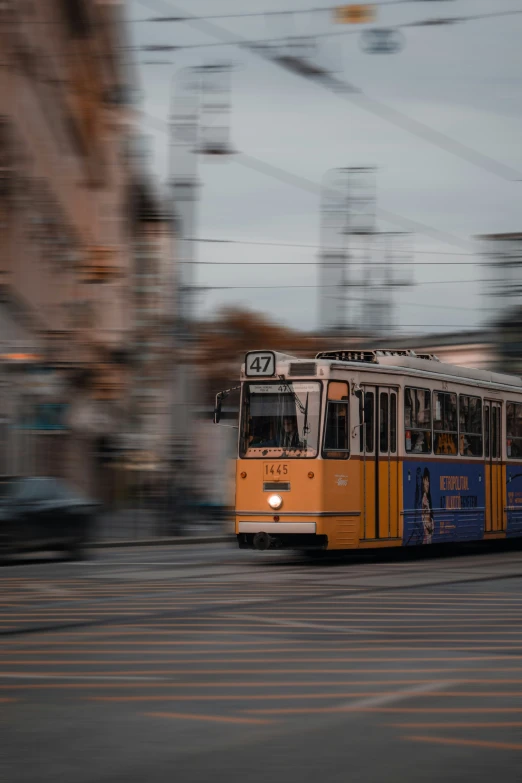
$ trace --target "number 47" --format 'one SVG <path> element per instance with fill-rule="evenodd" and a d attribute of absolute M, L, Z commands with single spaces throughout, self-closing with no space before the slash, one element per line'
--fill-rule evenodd
<path fill-rule="evenodd" d="M 266 372 L 270 364 L 272 356 L 266 357 L 256 357 L 251 365 L 251 369 L 257 372 Z M 263 367 L 261 367 L 261 362 L 264 361 L 265 363 Z"/>

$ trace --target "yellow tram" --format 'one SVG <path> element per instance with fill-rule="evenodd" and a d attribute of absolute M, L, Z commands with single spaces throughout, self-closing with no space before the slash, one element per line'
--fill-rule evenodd
<path fill-rule="evenodd" d="M 417 545 L 522 536 L 522 380 L 517 377 L 441 363 L 435 356 L 403 350 L 341 351 L 320 352 L 314 359 L 301 359 L 271 351 L 249 351 L 241 368 L 241 400 L 236 485 L 235 531 L 240 548 L 344 549 Z M 217 396 L 215 422 L 220 416 L 221 394 Z"/>

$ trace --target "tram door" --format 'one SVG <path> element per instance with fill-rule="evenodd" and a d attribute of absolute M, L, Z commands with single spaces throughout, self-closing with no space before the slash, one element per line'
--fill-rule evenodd
<path fill-rule="evenodd" d="M 397 456 L 397 418 L 398 390 L 393 387 L 364 386 L 364 424 L 361 428 L 360 447 L 362 466 L 362 485 L 363 539 L 382 539 L 398 537 L 399 503 L 399 466 Z"/>
<path fill-rule="evenodd" d="M 501 430 L 501 402 L 484 400 L 485 483 L 485 533 L 491 533 L 504 530 L 504 512 L 501 454 L 502 435 Z"/>

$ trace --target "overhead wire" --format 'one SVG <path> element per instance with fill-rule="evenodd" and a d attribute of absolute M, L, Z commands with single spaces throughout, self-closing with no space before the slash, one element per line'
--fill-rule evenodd
<path fill-rule="evenodd" d="M 332 285 L 283 284 L 281 285 L 233 285 L 215 286 L 207 285 L 197 286 L 196 290 L 200 292 L 209 291 L 240 290 L 265 290 L 310 289 L 338 289 L 340 286 Z M 439 305 L 431 304 L 402 302 L 400 307 L 415 307 L 425 309 L 454 310 L 455 308 L 450 305 Z M 482 312 L 489 310 L 494 312 L 496 308 L 472 307 L 465 307 L 459 306 L 459 311 L 475 312 L 479 310 Z M 365 302 L 367 300 L 363 297 L 350 296 L 349 302 L 360 301 Z"/>
<path fill-rule="evenodd" d="M 321 185 L 300 175 L 295 174 L 272 164 L 244 153 L 236 153 L 232 158 L 234 162 L 295 187 L 299 188 L 314 195 L 322 195 L 323 189 Z M 418 221 L 407 218 L 385 209 L 377 207 L 376 214 L 386 222 L 401 226 L 409 231 L 414 231 L 442 243 L 455 246 L 468 251 L 472 249 L 473 245 L 467 241 L 451 234 Z M 163 132 L 168 132 L 168 122 L 142 111 L 141 115 L 144 121 Z"/>
<path fill-rule="evenodd" d="M 347 29 L 318 32 L 307 35 L 303 33 L 295 36 L 271 36 L 266 38 L 244 39 L 240 42 L 236 40 L 225 40 L 214 42 L 175 45 L 167 44 L 163 45 L 159 44 L 143 45 L 131 48 L 143 51 L 179 51 L 195 49 L 233 46 L 254 47 L 262 45 L 287 43 L 289 39 L 311 38 L 318 39 L 341 37 L 361 34 L 360 26 L 354 26 Z M 453 24 L 459 24 L 469 21 L 480 21 L 490 18 L 522 15 L 522 9 L 516 9 L 499 12 L 493 12 L 485 14 L 454 17 L 421 19 L 411 22 L 406 22 L 393 25 L 386 29 L 394 30 L 401 29 L 443 26 L 447 27 Z M 172 20 L 187 23 L 216 18 L 211 16 L 173 17 Z M 277 15 L 291 14 L 295 12 L 273 12 Z M 365 25 L 363 29 L 371 32 L 373 28 Z M 137 0 L 142 4 L 147 4 L 146 0 Z M 163 18 L 158 17 L 158 22 Z M 143 21 L 154 21 L 152 20 L 139 20 Z"/>
<path fill-rule="evenodd" d="M 185 240 L 199 243 L 222 244 L 231 244 L 280 247 L 303 248 L 321 250 L 318 245 L 310 243 L 301 243 L 274 241 L 252 240 L 239 239 L 195 237 Z M 472 253 L 451 252 L 430 250 L 416 250 L 415 254 L 437 255 L 466 256 L 473 257 Z M 368 248 L 350 245 L 349 250 L 365 250 Z M 379 232 L 375 236 L 378 238 L 387 232 Z M 271 262 L 260 262 L 263 263 L 273 263 Z M 457 262 L 461 264 L 467 262 Z M 297 262 L 287 262 L 290 263 L 299 263 Z M 435 264 L 440 262 L 432 262 Z"/>
<path fill-rule="evenodd" d="M 283 9 L 279 11 L 267 10 L 262 11 L 231 13 L 207 14 L 191 17 L 187 14 L 179 15 L 168 15 L 142 18 L 128 19 L 127 23 L 132 24 L 155 23 L 180 23 L 192 18 L 206 20 L 257 17 L 266 17 L 292 15 L 303 15 L 336 11 L 337 6 L 324 6 L 301 9 Z M 423 0 L 372 0 L 366 5 L 383 8 L 401 5 L 410 5 L 421 2 Z M 61 19 L 26 19 L 23 24 L 36 25 L 63 24 Z M 89 20 L 89 25 L 93 27 L 106 23 Z M 498 14 L 494 12 L 482 16 L 497 16 Z M 430 0 L 434 2 L 441 2 L 444 0 Z"/>
<path fill-rule="evenodd" d="M 241 155 L 235 158 L 237 162 L 239 157 L 239 162 L 248 167 L 255 168 L 258 172 L 261 168 L 263 174 L 269 174 L 279 179 L 284 178 L 284 181 L 288 182 L 290 177 L 292 185 L 297 185 L 303 189 L 310 191 L 317 192 L 318 185 L 295 175 L 273 166 L 251 156 Z M 428 227 L 428 235 L 433 238 L 435 230 L 436 240 L 447 241 L 450 236 L 450 242 L 455 244 L 455 240 L 462 247 L 462 242 L 457 237 L 453 237 L 437 230 L 414 221 L 407 219 L 385 210 L 379 210 L 380 214 L 382 218 L 397 223 L 397 218 L 399 218 L 400 224 L 404 227 L 406 224 L 409 230 L 413 229 L 418 232 L 420 226 L 425 234 Z M 469 154 L 474 158 L 474 163 L 484 167 L 485 160 L 489 171 L 492 165 L 495 167 L 495 173 L 499 173 L 498 166 L 502 167 L 505 172 L 508 168 L 494 160 L 482 155 L 469 148 L 464 148 L 469 160 Z M 280 286 L 234 286 L 210 287 L 203 287 L 209 290 L 222 290 L 226 289 L 231 290 L 244 289 L 275 288 L 292 288 L 297 286 Z M 395 120 L 399 117 L 408 123 L 415 123 L 418 122 L 400 113 L 396 113 L 394 109 L 384 106 L 384 108 L 388 113 L 388 120 L 391 116 Z M 427 128 L 428 131 L 433 131 L 437 136 L 437 141 L 440 143 L 441 138 L 448 142 L 448 139 L 432 129 Z M 454 309 L 443 305 L 434 305 L 430 307 L 438 309 Z M 299 286 L 299 288 L 306 288 L 315 289 L 319 286 L 311 285 L 313 286 Z M 423 324 L 424 327 L 436 326 L 440 328 L 440 324 L 431 325 Z M 478 308 L 464 308 L 473 312 Z M 439 284 L 443 281 L 433 281 L 433 284 Z M 417 305 L 406 303 L 405 306 L 415 306 Z M 412 132 L 411 124 L 406 128 Z M 411 325 L 402 325 L 402 328 L 407 328 Z M 457 281 L 460 282 L 474 282 L 472 281 Z M 453 147 L 452 152 L 455 153 L 455 147 Z M 466 247 L 471 247 L 466 242 Z M 449 143 L 455 140 L 449 139 Z M 519 172 L 515 172 L 518 178 Z M 472 256 L 471 252 L 466 254 Z M 380 106 L 379 102 L 374 103 Z M 515 170 L 511 169 L 510 174 Z M 413 130 L 418 130 L 418 125 L 415 129 Z M 457 146 L 461 143 L 456 142 Z M 447 281 L 451 283 L 456 281 Z M 508 178 L 512 179 L 512 175 Z M 503 178 L 506 178 L 504 174 Z"/>
<path fill-rule="evenodd" d="M 421 139 L 440 149 L 506 181 L 522 181 L 522 172 L 515 169 L 480 152 L 410 116 L 366 94 L 352 82 L 334 78 L 326 79 L 316 78 L 312 80 L 343 98 L 356 104 L 360 108 Z M 185 23 L 212 37 L 223 40 L 223 36 L 231 39 L 225 43 L 243 48 L 269 62 L 280 67 L 286 67 L 270 54 L 270 50 L 266 51 L 239 35 L 230 32 L 203 17 L 192 16 Z M 140 4 L 153 9 L 166 8 L 164 0 L 138 0 Z M 305 78 L 312 78 L 309 74 Z M 522 9 L 516 12 L 522 13 Z M 167 7 L 171 9 L 170 3 Z"/>
<path fill-rule="evenodd" d="M 248 12 L 213 14 L 206 14 L 191 18 L 204 19 L 226 19 L 256 17 L 265 17 L 290 15 L 304 15 L 320 13 L 334 12 L 338 6 L 324 6 L 322 7 L 314 7 L 303 9 L 285 9 L 274 11 L 269 10 Z M 141 23 L 154 22 L 164 23 L 173 22 L 182 22 L 191 17 L 186 16 L 170 16 L 151 17 L 133 21 Z M 368 4 L 372 7 L 381 7 L 411 4 L 420 0 L 391 0 L 385 1 L 377 0 Z"/>
<path fill-rule="evenodd" d="M 177 15 L 152 17 L 136 20 L 128 20 L 132 23 L 183 23 L 196 20 L 213 20 L 258 17 L 309 15 L 336 11 L 337 6 L 326 6 L 306 9 L 288 9 L 275 11 L 242 12 L 229 14 Z M 430 18 L 395 24 L 391 25 L 396 29 L 424 26 L 443 26 L 470 21 L 480 21 L 486 19 L 518 15 L 522 13 L 522 9 L 508 9 L 501 11 L 450 17 Z M 334 31 L 315 34 L 313 37 L 329 37 L 355 34 L 359 30 Z M 416 2 L 420 0 L 399 0 L 394 3 L 368 3 L 372 6 L 395 5 Z M 367 27 L 374 22 L 367 21 L 361 24 Z M 279 39 L 270 38 L 265 40 L 271 41 Z M 139 0 L 140 4 L 146 5 Z"/>
<path fill-rule="evenodd" d="M 234 162 L 288 184 L 299 187 L 304 190 L 320 196 L 324 190 L 322 186 L 302 176 L 293 173 L 255 157 L 242 153 L 234 156 Z M 423 223 L 397 214 L 377 206 L 376 214 L 386 222 L 398 225 L 408 230 L 423 234 L 437 241 L 456 246 L 469 251 L 472 246 L 467 242 L 451 234 Z"/>
<path fill-rule="evenodd" d="M 317 266 L 317 261 L 254 261 L 250 262 L 224 261 L 203 261 L 199 260 L 187 261 L 182 260 L 177 263 L 191 265 L 213 265 L 220 266 L 224 265 L 239 266 L 307 266 Z M 448 261 L 442 262 L 418 262 L 414 260 L 387 261 L 387 265 L 396 266 L 410 265 L 415 266 L 438 266 L 442 265 L 461 266 L 463 265 L 476 266 L 476 263 L 468 262 L 452 262 Z M 357 266 L 361 265 L 368 266 L 367 262 L 363 261 L 354 261 L 351 258 L 350 265 Z M 337 264 L 331 263 L 328 264 L 329 268 L 337 266 L 342 267 L 346 266 L 344 262 L 338 262 Z M 373 262 L 373 266 L 379 266 L 386 265 L 386 262 Z"/>

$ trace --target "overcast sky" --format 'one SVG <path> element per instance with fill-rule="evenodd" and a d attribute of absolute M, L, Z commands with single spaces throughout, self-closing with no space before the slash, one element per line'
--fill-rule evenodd
<path fill-rule="evenodd" d="M 522 231 L 521 182 L 512 182 L 487 172 L 371 114 L 342 97 L 235 46 L 190 49 L 172 53 L 147 54 L 136 51 L 136 60 L 172 60 L 172 65 L 138 65 L 144 112 L 162 120 L 168 119 L 172 79 L 185 66 L 233 62 L 232 86 L 231 141 L 236 150 L 320 185 L 327 171 L 336 167 L 371 165 L 377 167 L 377 208 L 453 236 L 455 242 L 436 240 L 431 231 L 414 233 L 410 243 L 415 252 L 414 286 L 394 292 L 395 323 L 404 333 L 429 332 L 479 326 L 488 312 L 481 281 L 485 276 L 477 251 L 476 234 Z M 404 49 L 394 55 L 362 53 L 359 32 L 334 39 L 325 37 L 318 45 L 318 57 L 367 95 L 522 173 L 521 115 L 522 73 L 522 15 L 441 26 L 404 29 Z M 207 292 L 200 297 L 201 311 L 207 314 L 226 304 L 242 304 L 300 329 L 318 327 L 316 249 L 285 247 L 284 243 L 319 245 L 320 201 L 318 193 L 285 183 L 244 166 L 240 155 L 217 164 L 199 159 L 199 176 L 202 184 L 195 234 L 200 237 L 283 243 L 279 246 L 197 244 L 197 260 L 216 263 L 198 267 L 198 282 L 204 285 L 243 285 L 251 288 Z M 322 0 L 217 0 L 133 0 L 127 4 L 133 45 L 214 43 L 216 38 L 183 24 L 137 22 L 151 16 L 179 12 L 197 15 L 308 8 L 327 4 Z M 414 0 L 409 3 L 380 5 L 374 26 L 385 27 L 422 19 L 522 9 L 521 0 Z M 270 37 L 354 28 L 331 27 L 328 13 L 271 19 L 266 17 L 214 20 L 221 28 L 251 40 Z M 150 138 L 150 166 L 159 182 L 166 182 L 169 156 L 167 135 L 144 122 L 143 129 Z M 405 222 L 390 223 L 378 218 L 377 227 L 384 232 L 405 230 Z M 258 261 L 278 261 L 278 266 L 249 266 Z M 301 285 L 309 288 L 260 288 L 260 286 Z M 243 262 L 242 267 L 217 264 L 223 261 Z M 285 265 L 290 260 L 304 265 Z"/>

